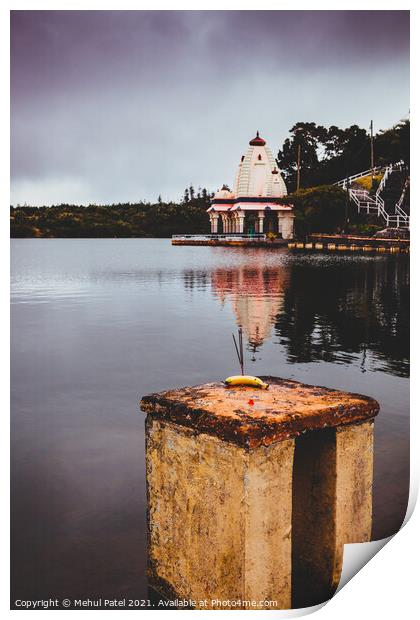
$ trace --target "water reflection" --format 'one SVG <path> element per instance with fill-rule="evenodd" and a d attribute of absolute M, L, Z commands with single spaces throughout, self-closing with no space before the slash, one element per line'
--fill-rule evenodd
<path fill-rule="evenodd" d="M 238 326 L 242 328 L 252 351 L 256 353 L 266 339 L 271 338 L 272 328 L 277 316 L 283 305 L 283 291 L 287 280 L 288 266 L 282 266 L 277 268 L 267 267 L 262 262 L 251 267 L 240 266 L 236 269 L 216 269 L 211 275 L 211 287 L 222 305 L 229 301 L 232 305 Z"/>
<path fill-rule="evenodd" d="M 409 260 L 405 257 L 386 257 L 356 260 L 343 257 L 318 257 L 314 260 L 304 256 L 282 261 L 276 266 L 267 266 L 263 256 L 252 262 L 252 266 L 244 264 L 207 270 L 189 270 L 184 273 L 184 286 L 189 289 L 204 289 L 210 285 L 213 293 L 222 306 L 230 302 L 238 326 L 243 328 L 250 349 L 254 354 L 262 348 L 264 342 L 271 339 L 274 331 L 277 343 L 284 347 L 287 362 L 303 363 L 321 361 L 347 364 L 357 360 L 363 372 L 369 363 L 371 369 L 382 370 L 405 378 L 409 373 Z"/>
<path fill-rule="evenodd" d="M 325 361 L 332 362 L 348 361 L 350 354 L 361 354 L 361 365 L 365 366 L 367 353 L 372 352 L 376 358 L 378 368 L 399 376 L 408 376 L 409 338 L 409 262 L 404 258 L 390 257 L 384 260 L 366 262 L 362 270 L 356 262 L 344 261 L 327 263 L 321 267 L 308 269 L 308 265 L 297 262 L 291 266 L 289 283 L 285 291 L 283 303 L 275 322 L 275 331 L 286 348 L 288 361 L 295 362 Z"/>

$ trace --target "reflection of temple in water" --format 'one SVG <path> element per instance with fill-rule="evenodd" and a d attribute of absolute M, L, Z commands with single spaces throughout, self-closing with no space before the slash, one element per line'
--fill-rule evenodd
<path fill-rule="evenodd" d="M 223 268 L 215 270 L 212 274 L 212 290 L 223 304 L 227 298 L 232 304 L 238 326 L 242 328 L 251 347 L 255 352 L 271 334 L 277 316 L 281 309 L 283 301 L 283 291 L 287 277 L 284 267 L 266 267 L 262 265 L 255 265 L 251 266 L 240 266 L 231 269 Z"/>
<path fill-rule="evenodd" d="M 274 336 L 284 349 L 287 361 L 291 363 L 308 363 L 322 361 L 348 364 L 356 362 L 363 369 L 380 365 L 380 369 L 401 376 L 408 376 L 409 368 L 409 261 L 404 258 L 350 260 L 342 257 L 322 257 L 315 264 L 300 260 L 286 261 L 275 266 L 270 264 L 266 253 L 252 254 L 247 265 L 240 262 L 211 270 L 191 270 L 184 273 L 184 286 L 189 289 L 206 289 L 210 287 L 220 303 L 224 304 L 226 300 L 232 305 L 238 326 L 243 328 L 250 349 L 256 352 L 264 342 Z"/>

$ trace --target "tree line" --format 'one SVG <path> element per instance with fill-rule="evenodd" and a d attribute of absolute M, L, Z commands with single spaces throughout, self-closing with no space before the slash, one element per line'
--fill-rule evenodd
<path fill-rule="evenodd" d="M 185 191 L 182 199 L 178 202 L 164 202 L 160 195 L 156 203 L 140 201 L 135 203 L 122 203 L 107 205 L 92 204 L 88 206 L 65 204 L 50 206 L 33 207 L 23 206 L 11 207 L 11 236 L 15 238 L 40 237 L 69 238 L 146 237 L 159 237 L 163 238 L 182 233 L 198 234 L 208 231 L 209 219 L 206 212 L 214 195 L 205 189 L 196 190 L 191 185 Z"/>
<path fill-rule="evenodd" d="M 355 125 L 342 129 L 335 126 L 325 127 L 312 122 L 299 122 L 292 127 L 277 156 L 277 162 L 286 182 L 289 192 L 296 191 L 297 185 L 298 159 L 300 163 L 300 187 L 305 188 L 321 185 L 330 184 L 367 169 L 371 167 L 371 140 L 368 131 Z M 410 161 L 410 121 L 404 119 L 388 130 L 381 131 L 373 137 L 373 147 L 374 165 L 381 166 L 403 160 L 409 168 Z"/>

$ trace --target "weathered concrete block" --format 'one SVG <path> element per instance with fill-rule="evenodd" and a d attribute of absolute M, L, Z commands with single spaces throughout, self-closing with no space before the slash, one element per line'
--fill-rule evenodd
<path fill-rule="evenodd" d="M 314 598 L 330 591 L 341 569 L 342 544 L 350 539 L 369 539 L 371 512 L 371 420 L 378 412 L 378 403 L 369 398 L 266 376 L 271 388 L 267 391 L 244 387 L 227 388 L 220 382 L 149 395 L 142 399 L 141 408 L 149 413 L 146 420 L 146 446 L 149 547 L 149 579 L 152 586 L 166 596 L 205 602 L 203 607 L 214 608 L 213 600 L 224 601 L 224 607 L 256 609 L 265 607 L 263 601 L 274 601 L 277 609 L 289 609 L 292 604 L 292 595 L 300 603 L 300 588 L 304 580 L 314 577 Z M 352 520 L 347 514 L 357 507 L 357 516 Z M 298 458 L 294 458 L 295 438 L 298 442 Z"/>
<path fill-rule="evenodd" d="M 149 510 L 149 577 L 151 584 L 168 596 L 196 600 L 207 599 L 211 608 L 211 599 L 230 600 L 262 599 L 278 600 L 280 605 L 290 606 L 291 490 L 293 455 L 293 441 L 289 440 L 267 447 L 261 447 L 249 452 L 236 445 L 205 434 L 197 434 L 190 429 L 147 416 L 147 471 Z"/>

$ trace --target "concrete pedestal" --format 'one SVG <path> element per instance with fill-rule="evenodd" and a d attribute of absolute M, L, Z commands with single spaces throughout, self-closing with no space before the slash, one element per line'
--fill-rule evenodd
<path fill-rule="evenodd" d="M 340 578 L 343 543 L 369 540 L 371 523 L 372 449 L 372 420 L 380 408 L 372 398 L 302 384 L 267 376 L 270 387 L 267 391 L 244 387 L 227 388 L 219 382 L 149 395 L 142 399 L 141 407 L 146 413 L 146 451 L 148 502 L 149 561 L 148 574 L 151 585 L 165 596 L 192 600 L 197 608 L 287 609 L 293 606 L 305 606 L 330 597 Z"/>

